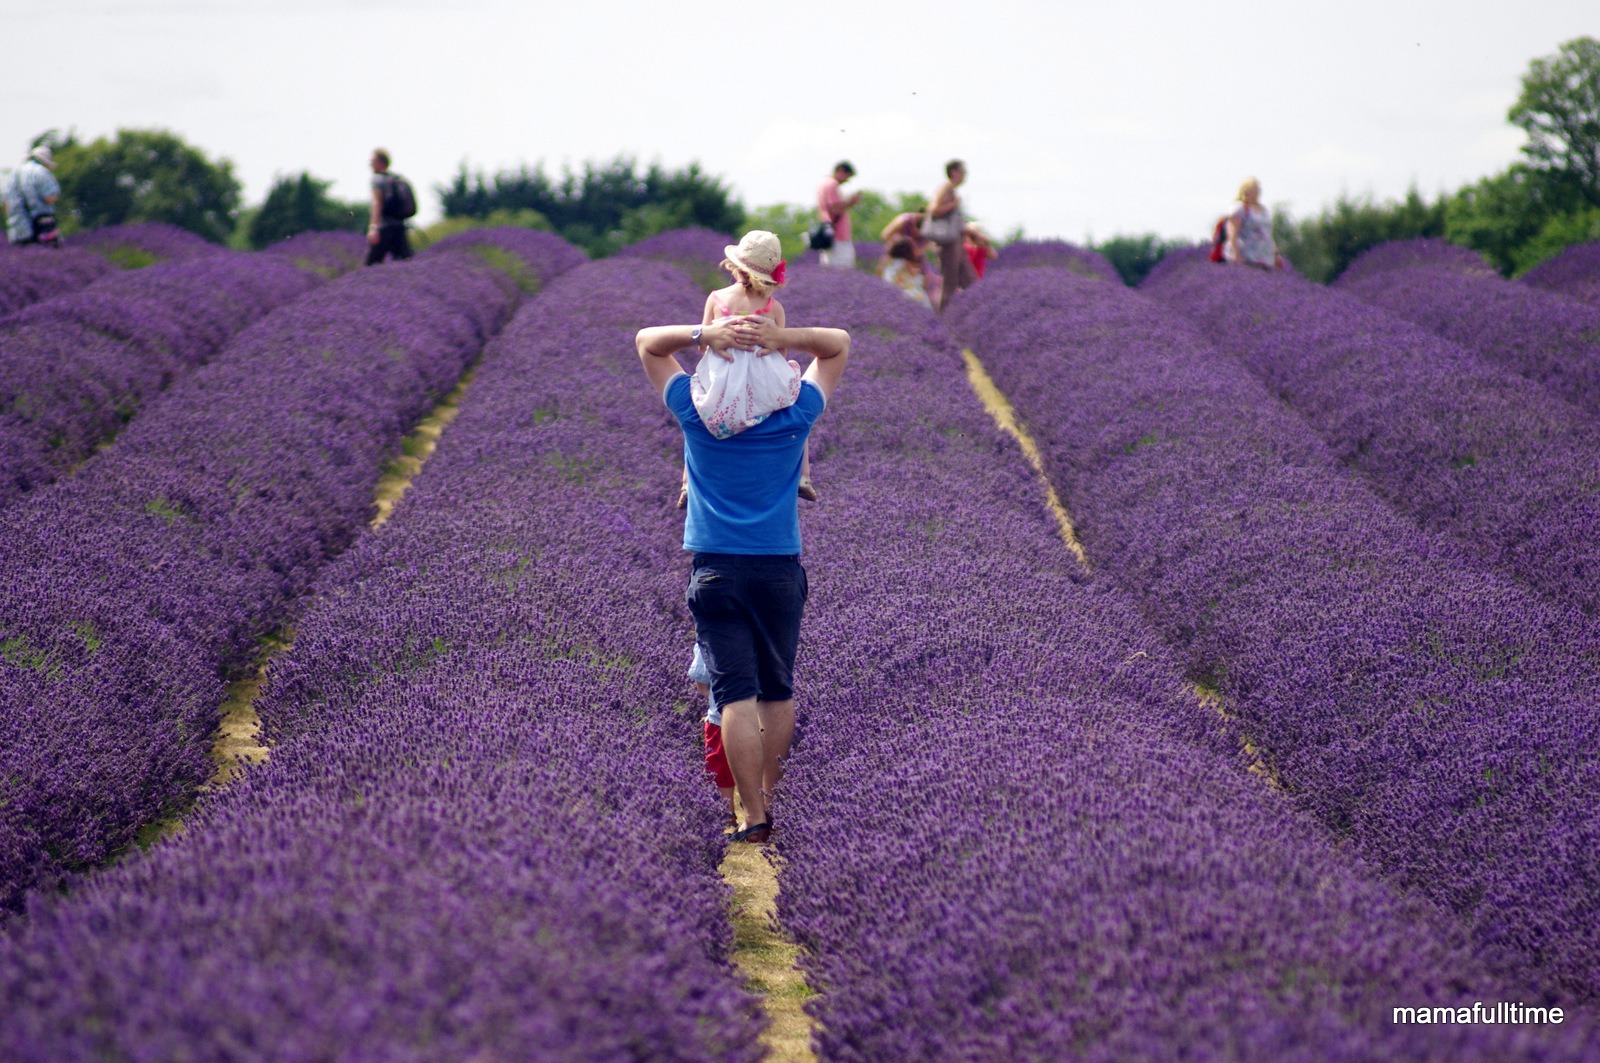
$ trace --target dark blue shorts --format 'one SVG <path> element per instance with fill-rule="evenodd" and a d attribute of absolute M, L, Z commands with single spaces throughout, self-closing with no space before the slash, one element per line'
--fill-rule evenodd
<path fill-rule="evenodd" d="M 806 573 L 797 556 L 695 554 L 686 599 L 696 624 L 697 636 L 712 678 L 711 690 L 719 706 L 753 698 L 764 701 L 783 701 L 793 697 L 792 677 L 803 609 L 808 593 Z"/>

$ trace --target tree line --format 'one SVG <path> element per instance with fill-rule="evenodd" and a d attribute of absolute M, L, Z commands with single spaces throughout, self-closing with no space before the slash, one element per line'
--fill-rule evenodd
<path fill-rule="evenodd" d="M 1399 202 L 1344 196 L 1316 215 L 1299 220 L 1279 210 L 1276 225 L 1280 248 L 1301 273 L 1318 281 L 1332 280 L 1354 257 L 1380 242 L 1413 237 L 1439 237 L 1478 250 L 1507 275 L 1524 272 L 1573 243 L 1600 240 L 1600 41 L 1583 36 L 1530 63 L 1507 120 L 1527 133 L 1521 159 L 1505 170 L 1430 201 L 1414 188 Z M 303 172 L 278 177 L 261 204 L 245 208 L 231 161 L 213 159 L 166 130 L 124 130 L 84 143 L 73 133 L 46 132 L 33 141 L 53 148 L 62 190 L 61 226 L 65 232 L 135 221 L 170 222 L 219 243 L 258 249 L 302 231 L 364 230 L 369 203 L 340 201 L 330 194 L 331 182 Z M 776 232 L 791 258 L 802 251 L 801 235 L 815 220 L 810 204 L 775 204 L 748 212 L 721 181 L 693 163 L 676 171 L 623 156 L 550 176 L 541 164 L 486 176 L 462 166 L 448 185 L 435 186 L 445 220 L 428 230 L 435 235 L 483 224 L 516 225 L 553 231 L 597 258 L 663 230 L 696 225 L 734 234 L 748 225 Z M 1145 234 L 1091 242 L 1130 284 L 1138 282 L 1163 255 L 1195 241 Z M 882 194 L 867 189 L 853 215 L 857 236 L 870 241 L 895 214 L 923 207 L 919 193 Z"/>

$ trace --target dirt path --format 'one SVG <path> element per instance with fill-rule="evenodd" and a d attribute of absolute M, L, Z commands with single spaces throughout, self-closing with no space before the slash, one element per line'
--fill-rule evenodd
<path fill-rule="evenodd" d="M 734 892 L 729 914 L 736 934 L 732 960 L 743 976 L 750 991 L 760 997 L 769 1022 L 760 1037 L 768 1060 L 777 1063 L 813 1063 L 816 1057 L 810 1045 L 814 1021 L 803 1009 L 804 1002 L 815 995 L 797 966 L 801 949 L 776 927 L 777 868 L 769 858 L 769 850 L 761 846 L 731 844 L 718 870 Z"/>
<path fill-rule="evenodd" d="M 1043 467 L 1041 454 L 1036 444 L 1018 422 L 1014 409 L 971 350 L 962 348 L 969 381 L 985 408 L 1002 430 L 1016 439 L 1045 489 L 1047 505 L 1055 518 L 1064 542 L 1085 569 L 1091 567 L 1067 512 Z M 1231 712 L 1220 692 L 1196 685 L 1191 688 L 1201 705 L 1215 712 L 1225 720 L 1239 739 L 1242 749 L 1249 759 L 1247 770 L 1262 777 L 1270 786 L 1281 791 L 1287 790 L 1284 782 L 1267 760 L 1258 743 L 1238 727 L 1236 714 Z"/>
<path fill-rule="evenodd" d="M 221 709 L 221 720 L 213 736 L 211 753 L 214 769 L 211 779 L 200 788 L 202 793 L 227 787 L 250 766 L 268 760 L 269 750 L 259 739 L 261 723 L 254 705 L 272 661 L 293 647 L 293 628 L 287 627 L 265 637 L 252 674 L 229 685 Z M 401 442 L 401 454 L 387 464 L 375 489 L 376 514 L 368 525 L 374 529 L 381 527 L 435 448 L 442 432 L 459 413 L 459 404 L 476 370 L 468 369 L 449 394 L 436 405 Z M 143 827 L 135 840 L 142 850 L 165 837 L 182 832 L 184 812 L 177 812 Z"/>
<path fill-rule="evenodd" d="M 1076 534 L 1070 517 L 1044 470 L 1041 454 L 1037 445 L 1019 424 L 1014 409 L 989 375 L 973 352 L 963 347 L 962 353 L 969 382 L 986 410 L 1002 430 L 1015 438 L 1046 491 L 1046 505 L 1056 520 L 1060 534 L 1066 546 L 1086 569 L 1091 566 Z"/>

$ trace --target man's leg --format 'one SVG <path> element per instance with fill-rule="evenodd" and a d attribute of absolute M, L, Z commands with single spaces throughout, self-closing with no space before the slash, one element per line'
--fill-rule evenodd
<path fill-rule="evenodd" d="M 763 786 L 766 798 L 773 795 L 783 773 L 783 762 L 787 757 L 792 742 L 795 724 L 795 707 L 793 698 L 780 701 L 757 701 L 756 706 L 762 729 L 763 755 Z"/>
<path fill-rule="evenodd" d="M 940 271 L 942 280 L 938 308 L 941 312 L 946 308 L 956 292 L 963 287 L 961 269 L 963 262 L 969 267 L 961 242 L 958 238 L 956 241 L 939 244 Z"/>
<path fill-rule="evenodd" d="M 767 761 L 759 703 L 754 697 L 727 704 L 722 707 L 722 734 L 723 748 L 734 777 L 736 790 L 744 811 L 741 827 L 747 828 L 767 821 L 763 784 Z M 792 735 L 792 715 L 790 725 Z"/>

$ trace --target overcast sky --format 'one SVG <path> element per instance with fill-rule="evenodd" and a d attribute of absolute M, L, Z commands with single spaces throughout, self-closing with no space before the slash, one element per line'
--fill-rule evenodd
<path fill-rule="evenodd" d="M 1203 238 L 1245 175 L 1262 180 L 1265 200 L 1306 216 L 1345 192 L 1397 199 L 1414 183 L 1429 196 L 1501 170 L 1517 157 L 1523 134 L 1504 120 L 1529 61 L 1580 35 L 1600 35 L 1597 0 L 1370 0 L 1228 4 L 1197 0 L 921 2 L 844 0 L 770 4 L 504 0 L 0 0 L 9 45 L 0 81 L 0 160 L 19 157 L 39 131 L 73 126 L 87 140 L 126 127 L 165 127 L 235 166 L 248 202 L 260 201 L 276 175 L 308 170 L 345 198 L 364 197 L 370 148 L 384 145 L 418 190 L 423 222 L 440 213 L 433 186 L 448 181 L 461 163 L 490 172 L 543 161 L 549 170 L 624 153 L 675 168 L 697 160 L 749 206 L 808 200 L 835 160 L 850 158 L 863 188 L 932 191 L 952 155 L 968 161 L 967 209 L 993 231 L 1081 240 L 1129 232 Z M 22 25 L 41 34 L 24 42 L 14 31 Z"/>

